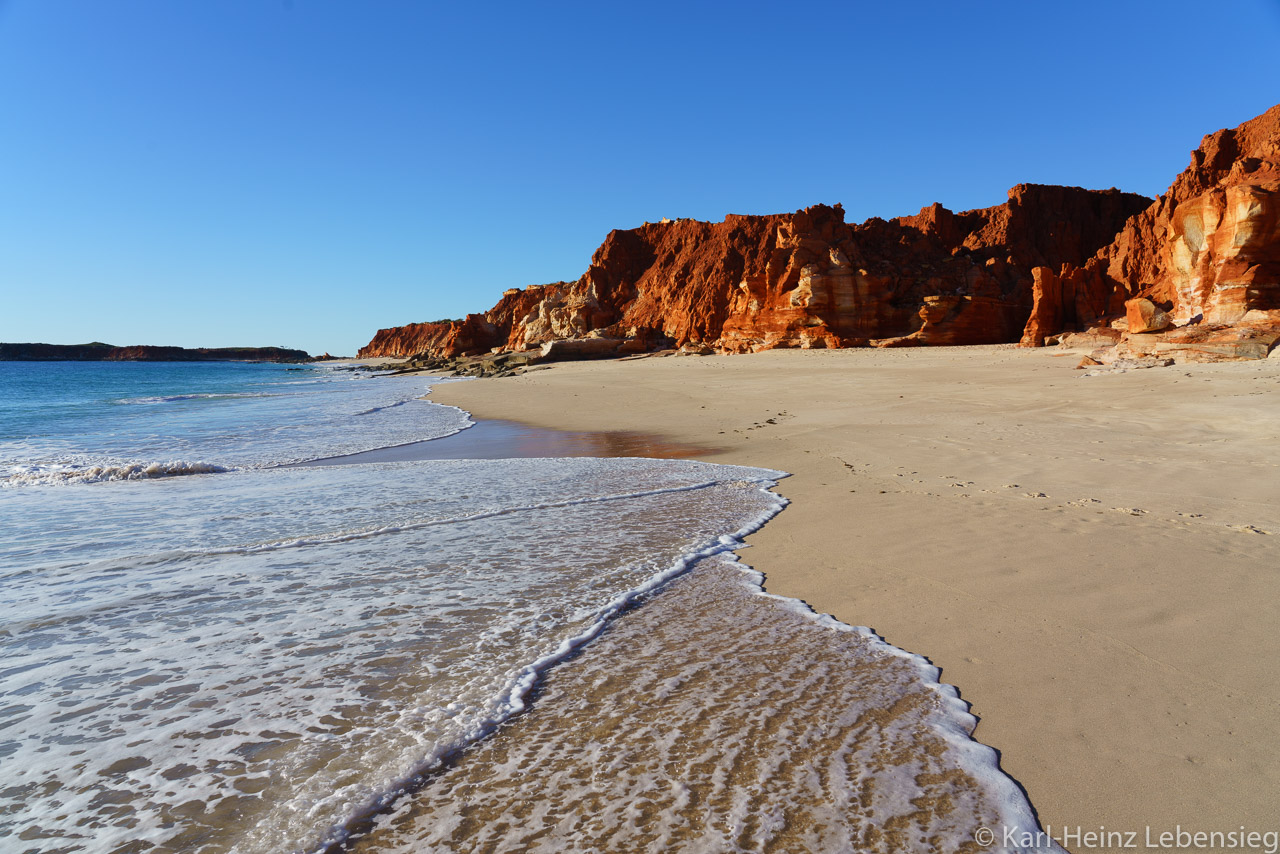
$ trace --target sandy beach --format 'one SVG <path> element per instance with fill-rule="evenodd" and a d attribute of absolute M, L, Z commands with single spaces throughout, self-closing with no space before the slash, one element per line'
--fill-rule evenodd
<path fill-rule="evenodd" d="M 749 541 L 741 559 L 765 573 L 769 591 L 798 598 L 850 624 L 870 626 L 893 644 L 932 659 L 981 719 L 975 737 L 1002 752 L 1002 767 L 1024 787 L 1045 826 L 1161 832 L 1171 829 L 1277 831 L 1274 807 L 1280 786 L 1280 494 L 1280 360 L 1185 366 L 1092 376 L 1073 370 L 1079 355 L 999 346 L 889 350 L 775 351 L 752 355 L 567 363 L 515 377 L 449 384 L 435 389 L 432 400 L 461 407 L 478 416 L 575 431 L 636 431 L 715 450 L 705 460 L 783 469 L 793 474 L 777 488 L 793 504 Z"/>

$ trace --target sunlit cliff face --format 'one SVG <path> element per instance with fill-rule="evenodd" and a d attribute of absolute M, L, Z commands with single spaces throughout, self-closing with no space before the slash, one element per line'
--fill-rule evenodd
<path fill-rule="evenodd" d="M 1237 322 L 1250 310 L 1280 310 L 1280 186 L 1243 184 L 1208 192 L 1180 204 L 1173 214 L 1169 258 L 1173 289 L 1176 294 L 1175 318 L 1182 322 L 1200 314 L 1209 322 Z"/>

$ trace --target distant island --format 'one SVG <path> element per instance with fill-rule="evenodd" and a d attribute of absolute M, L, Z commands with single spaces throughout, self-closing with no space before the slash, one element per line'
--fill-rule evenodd
<path fill-rule="evenodd" d="M 149 346 L 145 345 L 117 346 L 99 342 L 77 345 L 61 345 L 37 343 L 0 343 L 0 361 L 184 361 L 306 362 L 312 360 L 307 351 L 274 347 L 185 348 L 173 346 Z"/>

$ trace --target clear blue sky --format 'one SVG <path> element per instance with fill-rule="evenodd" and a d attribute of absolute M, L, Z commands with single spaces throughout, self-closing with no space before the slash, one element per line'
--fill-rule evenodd
<path fill-rule="evenodd" d="M 1166 188 L 1205 133 L 1246 120 L 1280 101 L 1280 5 L 1274 0 L 1227 2 L 899 3 L 611 2 L 426 3 L 396 0 L 0 0 L 0 341 L 147 343 L 193 346 L 282 345 L 350 355 L 380 327 L 485 310 L 509 287 L 578 277 L 608 230 L 669 216 L 719 220 L 727 213 L 775 213 L 817 203 L 843 202 L 850 220 L 907 214 L 937 200 L 955 210 L 998 204 L 1016 182 L 1058 183 L 1157 194 Z"/>

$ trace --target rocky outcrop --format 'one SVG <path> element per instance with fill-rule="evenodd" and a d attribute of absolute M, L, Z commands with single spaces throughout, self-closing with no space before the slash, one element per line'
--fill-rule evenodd
<path fill-rule="evenodd" d="M 1127 368 L 1198 362 L 1213 362 L 1263 359 L 1274 353 L 1280 340 L 1280 322 L 1261 323 L 1251 322 L 1236 324 L 1194 324 L 1143 332 L 1126 332 L 1110 328 L 1097 328 L 1085 333 L 1072 333 L 1061 336 L 1061 346 L 1087 351 L 1083 364 Z"/>
<path fill-rule="evenodd" d="M 1265 359 L 1280 339 L 1280 324 L 1245 324 L 1241 325 L 1199 325 L 1185 326 L 1155 335 L 1128 334 L 1114 349 L 1115 358 L 1166 357 L 1177 363 Z"/>
<path fill-rule="evenodd" d="M 1033 292 L 1034 306 L 1022 343 L 1038 347 L 1055 329 L 1080 329 L 1123 316 L 1126 333 L 1116 349 L 1099 355 L 1105 359 L 1166 354 L 1179 361 L 1262 358 L 1276 339 L 1271 333 L 1280 328 L 1280 110 L 1280 105 L 1236 128 L 1220 130 L 1203 138 L 1188 167 L 1159 199 L 1127 221 L 1114 240 L 1083 266 L 1037 271 Z"/>
<path fill-rule="evenodd" d="M 1280 106 L 1238 127 L 1205 136 L 1189 167 L 1157 201 L 1122 192 L 1036 185 L 1015 186 L 1002 206 L 954 213 L 935 203 L 912 216 L 847 224 L 841 206 L 816 205 L 791 214 L 726 217 L 723 222 L 665 221 L 610 233 L 580 280 L 508 291 L 492 310 L 461 319 L 381 330 L 359 355 L 456 357 L 496 352 L 523 352 L 564 340 L 560 357 L 597 357 L 673 348 L 742 353 L 782 347 L 904 346 L 1011 342 L 1038 347 L 1066 332 L 1112 341 L 1124 335 L 1162 335 L 1181 353 L 1252 353 L 1280 318 Z M 1225 327 L 1255 329 L 1246 336 L 1220 332 Z M 1177 331 L 1201 323 L 1200 333 Z"/>
<path fill-rule="evenodd" d="M 1050 267 L 1040 267 L 1033 270 L 1032 298 L 1033 307 L 1020 341 L 1023 346 L 1042 347 L 1047 337 L 1058 333 L 1089 329 L 1101 321 L 1124 313 L 1127 292 L 1118 288 L 1105 274 L 1105 264 L 1096 257 L 1088 260 L 1082 268 L 1067 262 L 1056 272 Z"/>
<path fill-rule="evenodd" d="M 779 347 L 836 347 L 878 345 L 995 343 L 1018 340 L 1032 310 L 1034 268 L 1083 264 L 1109 242 L 1124 221 L 1151 201 L 1131 193 L 1019 184 L 1001 206 L 957 213 L 935 204 L 913 216 L 848 225 L 841 206 L 818 205 L 789 214 L 766 216 L 729 215 L 723 222 L 667 221 L 609 233 L 579 281 L 509 290 L 492 310 L 457 320 L 379 330 L 361 357 L 403 357 L 421 353 L 449 359 L 493 351 L 519 352 L 562 340 L 585 341 L 593 337 L 620 342 L 615 349 L 596 343 L 569 346 L 591 356 L 671 348 L 711 348 L 719 352 L 751 352 Z"/>
<path fill-rule="evenodd" d="M 0 343 L 0 361 L 242 361 L 265 362 L 309 362 L 312 358 L 304 351 L 275 347 L 253 348 L 186 348 L 166 346 L 135 345 L 120 347 L 98 342 L 81 345 L 59 345 L 35 343 Z"/>
<path fill-rule="evenodd" d="M 1248 312 L 1280 310 L 1280 110 L 1280 105 L 1238 127 L 1209 134 L 1192 154 L 1190 165 L 1148 209 L 1129 220 L 1104 255 L 1108 277 L 1129 294 L 1169 303 L 1174 321 L 1183 324 L 1198 317 L 1207 323 L 1235 323 L 1246 319 Z"/>
<path fill-rule="evenodd" d="M 1125 303 L 1126 311 L 1125 319 L 1127 330 L 1132 333 L 1139 333 L 1156 332 L 1170 327 L 1173 322 L 1168 312 L 1148 299 L 1144 298 L 1136 298 Z"/>

